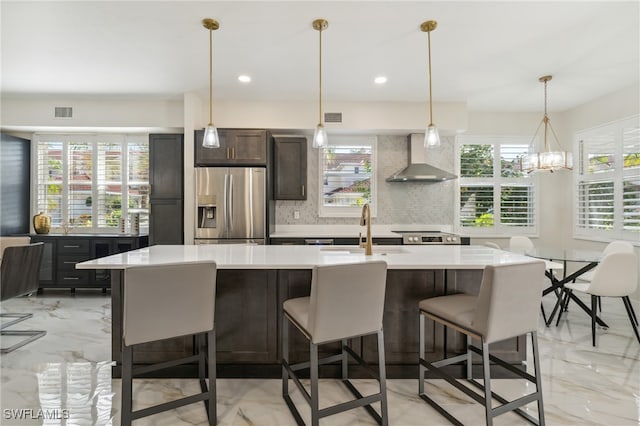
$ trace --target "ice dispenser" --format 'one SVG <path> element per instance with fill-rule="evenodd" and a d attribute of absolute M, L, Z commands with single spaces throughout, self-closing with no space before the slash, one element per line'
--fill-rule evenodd
<path fill-rule="evenodd" d="M 217 211 L 216 202 L 216 196 L 198 196 L 198 228 L 216 228 L 216 216 Z"/>

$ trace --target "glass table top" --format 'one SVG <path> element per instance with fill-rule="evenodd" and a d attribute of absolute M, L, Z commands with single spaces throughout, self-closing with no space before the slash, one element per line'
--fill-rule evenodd
<path fill-rule="evenodd" d="M 551 247 L 539 246 L 531 249 L 516 251 L 515 249 L 514 252 L 518 252 L 532 257 L 554 261 L 590 262 L 599 262 L 602 257 L 602 252 L 594 250 L 590 250 L 569 248 Z"/>

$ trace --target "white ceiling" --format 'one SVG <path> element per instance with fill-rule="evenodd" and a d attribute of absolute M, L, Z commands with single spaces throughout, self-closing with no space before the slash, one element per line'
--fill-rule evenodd
<path fill-rule="evenodd" d="M 512 111 L 540 111 L 543 106 L 543 87 L 537 78 L 548 73 L 555 77 L 549 84 L 549 111 L 563 111 L 640 81 L 640 3 L 636 1 L 493 1 L 412 1 L 292 1 L 288 2 L 208 1 L 17 1 L 1 0 L 1 24 L 2 96 L 101 96 L 181 99 L 184 92 L 196 92 L 208 98 L 208 32 L 200 23 L 207 16 L 219 20 L 221 29 L 214 33 L 214 99 L 294 101 L 318 99 L 318 33 L 310 25 L 315 18 L 327 18 L 330 27 L 323 34 L 324 100 L 329 101 L 427 101 L 427 36 L 418 29 L 421 21 L 438 20 L 438 28 L 432 33 L 433 101 L 465 101 L 471 110 Z M 246 73 L 254 79 L 249 85 L 237 82 L 237 75 Z M 374 76 L 385 75 L 389 81 L 383 86 L 373 85 Z"/>

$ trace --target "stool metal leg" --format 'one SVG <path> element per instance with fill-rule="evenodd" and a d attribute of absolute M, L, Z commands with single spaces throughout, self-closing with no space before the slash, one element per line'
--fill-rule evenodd
<path fill-rule="evenodd" d="M 379 366 L 379 374 L 380 388 L 381 398 L 380 402 L 381 406 L 381 421 L 382 426 L 388 426 L 388 413 L 387 400 L 386 379 L 385 355 L 384 344 L 384 335 L 382 330 L 377 333 L 378 342 Z"/>
<path fill-rule="evenodd" d="M 318 391 L 319 393 L 318 372 L 318 346 L 310 342 L 309 346 L 310 350 L 310 366 L 311 394 L 311 422 L 312 426 L 319 426 L 319 398 Z"/>
<path fill-rule="evenodd" d="M 538 394 L 538 398 L 537 402 L 538 406 L 538 426 L 545 426 L 544 411 L 543 402 L 541 374 L 539 357 L 538 346 L 537 332 L 533 331 L 535 332 L 531 332 L 532 344 L 533 357 L 534 365 L 534 371 L 536 382 L 536 390 Z"/>
<path fill-rule="evenodd" d="M 467 336 L 467 349 L 466 368 L 467 380 L 471 380 L 473 379 L 472 366 L 472 351 L 468 348 L 470 348 L 472 344 L 472 340 L 471 336 Z"/>
<path fill-rule="evenodd" d="M 424 359 L 425 357 L 424 341 L 425 325 L 425 316 L 419 313 L 419 359 Z M 419 395 L 424 394 L 424 384 L 426 368 L 419 361 Z"/>
<path fill-rule="evenodd" d="M 341 362 L 342 374 L 342 379 L 347 381 L 348 377 L 348 354 L 345 348 L 347 345 L 347 339 L 343 339 L 341 342 L 341 350 L 342 358 Z"/>
<path fill-rule="evenodd" d="M 122 376 L 121 380 L 122 384 L 121 391 L 121 426 L 130 426 L 132 421 L 132 346 L 125 346 L 123 342 L 122 353 Z"/>
<path fill-rule="evenodd" d="M 489 352 L 489 345 L 485 343 L 483 338 L 482 347 L 483 367 L 485 403 L 486 423 L 487 426 L 492 426 L 493 422 L 492 421 L 493 418 L 492 413 L 492 401 L 491 382 L 490 375 Z"/>
<path fill-rule="evenodd" d="M 214 426 L 217 424 L 217 389 L 216 382 L 217 378 L 216 365 L 216 337 L 215 329 L 207 333 L 208 366 L 209 378 L 209 388 L 208 411 L 209 425 Z"/>
<path fill-rule="evenodd" d="M 281 331 L 281 346 L 283 363 L 282 364 L 282 393 L 283 397 L 287 397 L 289 394 L 288 389 L 288 385 L 289 375 L 284 363 L 288 364 L 289 360 L 288 336 L 289 332 L 289 324 L 286 318 L 282 318 Z"/>

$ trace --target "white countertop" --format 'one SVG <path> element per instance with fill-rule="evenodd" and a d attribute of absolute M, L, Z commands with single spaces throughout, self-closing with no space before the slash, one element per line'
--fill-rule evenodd
<path fill-rule="evenodd" d="M 374 246 L 373 256 L 350 252 L 360 250 L 355 246 L 309 246 L 221 244 L 217 245 L 185 245 L 153 246 L 75 264 L 77 269 L 124 269 L 135 266 L 193 263 L 215 261 L 219 269 L 309 269 L 316 266 L 360 262 L 372 259 L 386 260 L 390 269 L 481 269 L 487 265 L 494 265 L 536 261 L 537 260 L 523 255 L 481 246 L 442 245 L 432 246 Z"/>

